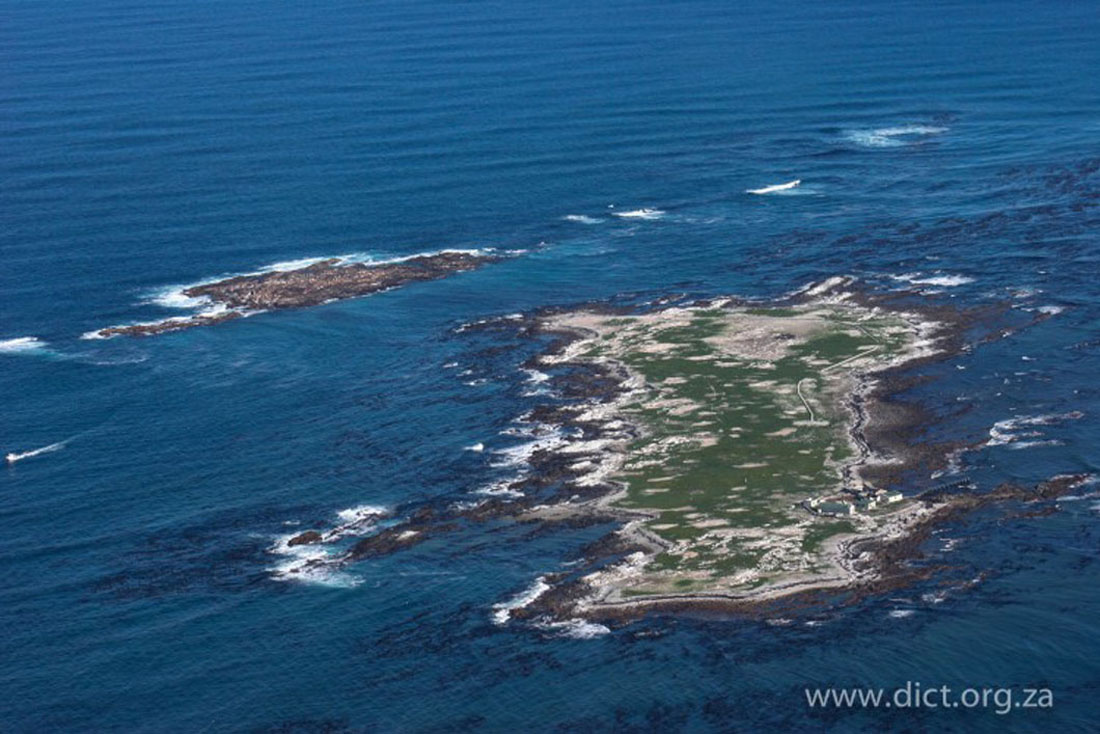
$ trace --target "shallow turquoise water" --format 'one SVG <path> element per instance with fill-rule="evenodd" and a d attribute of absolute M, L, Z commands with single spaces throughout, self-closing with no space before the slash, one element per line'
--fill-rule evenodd
<path fill-rule="evenodd" d="M 991 574 L 934 602 L 928 587 L 792 626 L 709 620 L 657 620 L 588 640 L 491 622 L 491 608 L 572 559 L 602 528 L 527 537 L 527 530 L 485 528 L 353 567 L 344 578 L 302 585 L 273 579 L 275 539 L 296 527 L 332 523 L 341 509 L 464 500 L 499 477 L 492 452 L 516 443 L 500 433 L 536 401 L 518 368 L 535 344 L 488 355 L 507 336 L 454 332 L 463 323 L 555 304 L 672 293 L 773 295 L 842 272 L 888 289 L 916 279 L 946 302 L 1060 308 L 1053 318 L 940 368 L 920 393 L 936 409 L 968 408 L 944 430 L 954 437 L 981 439 L 997 421 L 1081 411 L 1084 417 L 1039 427 L 1041 434 L 966 455 L 966 470 L 983 486 L 1097 469 L 1098 268 L 1100 17 L 1088 3 L 925 3 L 744 4 L 335 2 L 324 6 L 200 2 L 0 4 L 0 249 L 0 447 L 6 452 L 64 445 L 1 470 L 0 720 L 13 731 L 672 730 L 1093 729 L 1099 680 L 1097 497 L 1062 503 L 1051 517 L 1010 521 L 993 512 L 943 534 L 959 541 L 947 560 Z M 362 253 L 377 257 L 473 246 L 526 251 L 500 265 L 375 296 L 144 340 L 81 340 L 94 328 L 177 314 L 149 301 L 170 287 L 310 256 Z M 1054 711 L 812 713 L 803 702 L 805 685 L 902 685 L 1049 685 Z M 744 190 L 801 179 L 790 195 L 752 196 Z M 652 221 L 612 216 L 645 206 L 665 213 Z"/>

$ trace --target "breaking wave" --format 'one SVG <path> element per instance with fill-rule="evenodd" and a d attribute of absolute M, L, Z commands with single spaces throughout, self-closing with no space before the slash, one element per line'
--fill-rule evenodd
<path fill-rule="evenodd" d="M 361 505 L 338 511 L 335 515 L 340 522 L 327 530 L 317 533 L 321 537 L 313 542 L 292 544 L 293 540 L 302 535 L 302 530 L 278 536 L 268 552 L 283 559 L 268 570 L 275 580 L 296 581 L 337 588 L 351 588 L 361 583 L 361 579 L 345 571 L 341 562 L 344 545 L 337 542 L 347 538 L 361 536 L 374 530 L 379 520 L 392 514 L 389 508 L 373 505 Z"/>
<path fill-rule="evenodd" d="M 878 148 L 891 147 L 899 147 L 907 145 L 929 136 L 941 134 L 947 131 L 946 127 L 913 124 L 869 129 L 860 129 L 850 130 L 845 133 L 845 139 L 864 147 Z"/>
<path fill-rule="evenodd" d="M 547 431 L 534 440 L 508 448 L 495 450 L 494 454 L 501 457 L 492 461 L 491 465 L 496 468 L 515 467 L 528 464 L 531 457 L 538 451 L 549 450 L 559 448 L 567 443 L 562 432 L 555 428 Z"/>
<path fill-rule="evenodd" d="M 0 340 L 0 354 L 23 354 L 45 350 L 47 346 L 46 342 L 32 336 L 7 339 L 5 340 Z"/>
<path fill-rule="evenodd" d="M 499 626 L 503 626 L 509 622 L 514 611 L 525 607 L 537 600 L 540 596 L 551 588 L 543 576 L 539 576 L 532 585 L 509 600 L 493 605 L 492 618 L 493 623 Z"/>
<path fill-rule="evenodd" d="M 601 223 L 605 220 L 598 218 L 585 215 L 580 215 L 570 214 L 563 217 L 564 220 L 577 223 L 592 225 Z"/>
<path fill-rule="evenodd" d="M 745 193 L 757 195 L 763 195 L 774 194 L 792 190 L 801 185 L 801 179 L 797 179 L 786 183 L 770 185 L 761 188 L 753 189 L 747 189 Z"/>
<path fill-rule="evenodd" d="M 612 631 L 604 625 L 581 619 L 570 619 L 558 622 L 540 622 L 535 625 L 538 629 L 554 632 L 555 636 L 582 640 L 593 639 L 608 634 Z"/>
<path fill-rule="evenodd" d="M 964 275 L 939 273 L 928 275 L 916 272 L 899 275 L 890 275 L 893 280 L 907 283 L 915 285 L 925 285 L 939 287 L 954 287 L 969 284 L 975 282 L 974 278 Z"/>
<path fill-rule="evenodd" d="M 1054 439 L 1048 439 L 1038 427 L 1057 425 L 1067 421 L 1081 419 L 1084 414 L 1079 411 L 1071 411 L 1063 414 L 1049 414 L 1034 416 L 1019 416 L 996 422 L 989 430 L 990 439 L 986 442 L 986 446 L 1008 446 L 1014 449 L 1019 449 L 1043 446 L 1060 445 L 1061 441 Z"/>
<path fill-rule="evenodd" d="M 652 208 L 641 208 L 641 209 L 618 212 L 613 212 L 614 216 L 627 219 L 656 220 L 660 219 L 666 214 L 663 210 Z"/>

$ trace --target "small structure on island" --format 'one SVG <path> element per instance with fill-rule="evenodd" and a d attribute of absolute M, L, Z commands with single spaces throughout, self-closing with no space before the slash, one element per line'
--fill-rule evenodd
<path fill-rule="evenodd" d="M 839 516 L 849 516 L 854 514 L 854 507 L 852 503 L 846 500 L 832 498 L 818 502 L 816 508 L 819 513 L 824 515 Z"/>
<path fill-rule="evenodd" d="M 882 490 L 878 490 L 876 495 L 879 502 L 889 504 L 900 502 L 904 497 L 900 491 L 894 490 L 890 491 Z"/>
<path fill-rule="evenodd" d="M 800 503 L 801 507 L 812 514 L 824 516 L 852 516 L 859 512 L 868 512 L 887 504 L 891 504 L 901 501 L 904 497 L 900 492 L 883 490 L 867 484 L 862 484 L 859 489 L 846 489 L 842 494 L 831 496 L 807 498 Z"/>
<path fill-rule="evenodd" d="M 871 495 L 861 495 L 856 501 L 856 507 L 862 511 L 867 511 L 875 509 L 878 505 L 878 497 Z"/>

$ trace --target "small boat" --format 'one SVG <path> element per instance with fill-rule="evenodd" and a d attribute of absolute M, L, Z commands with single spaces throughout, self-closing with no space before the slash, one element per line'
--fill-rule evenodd
<path fill-rule="evenodd" d="M 59 450 L 64 447 L 66 442 L 63 441 L 39 448 L 23 452 L 10 452 L 5 455 L 5 461 L 9 466 L 24 459 Z"/>

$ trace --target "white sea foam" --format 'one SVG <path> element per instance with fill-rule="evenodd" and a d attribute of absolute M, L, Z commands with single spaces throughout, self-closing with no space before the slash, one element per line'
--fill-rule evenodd
<path fill-rule="evenodd" d="M 538 622 L 535 627 L 544 630 L 554 632 L 557 636 L 574 639 L 592 639 L 611 633 L 610 629 L 604 625 L 580 619 L 569 619 L 564 621 L 554 622 Z"/>
<path fill-rule="evenodd" d="M 474 491 L 475 494 L 493 497 L 522 497 L 523 493 L 514 488 L 515 483 L 519 481 L 520 477 L 513 477 L 515 478 L 498 480 L 491 483 Z"/>
<path fill-rule="evenodd" d="M 350 523 L 359 522 L 365 519 L 385 516 L 390 514 L 390 510 L 386 507 L 374 505 L 361 505 L 341 510 L 337 512 L 337 517 L 345 523 Z"/>
<path fill-rule="evenodd" d="M 997 422 L 990 428 L 987 446 L 995 446 L 1008 445 L 1012 448 L 1027 448 L 1048 445 L 1059 445 L 1060 441 L 1045 439 L 1043 433 L 1035 427 L 1056 425 L 1071 420 L 1079 420 L 1084 414 L 1076 410 L 1061 414 L 1046 414 L 1034 416 L 1019 415 Z"/>
<path fill-rule="evenodd" d="M 538 370 L 524 368 L 522 371 L 527 375 L 526 382 L 534 387 L 523 392 L 524 397 L 530 397 L 553 394 L 546 383 L 550 380 L 550 375 Z"/>
<path fill-rule="evenodd" d="M 527 381 L 533 383 L 542 383 L 548 381 L 551 377 L 546 373 L 538 370 L 525 368 L 521 370 L 528 375 Z"/>
<path fill-rule="evenodd" d="M 500 251 L 494 248 L 469 248 L 465 249 L 453 248 L 447 248 L 438 250 L 420 252 L 409 255 L 397 256 L 380 259 L 372 259 L 364 261 L 373 264 L 389 264 L 403 262 L 422 257 L 431 257 L 446 254 L 457 254 L 473 256 L 508 255 L 516 255 L 523 254 L 526 250 L 514 250 Z"/>
<path fill-rule="evenodd" d="M 357 261 L 369 261 L 369 256 L 361 253 L 325 257 L 323 256 L 301 258 L 285 261 L 275 262 L 263 267 L 260 272 L 286 272 L 305 268 L 327 260 L 337 260 L 342 264 Z"/>
<path fill-rule="evenodd" d="M 365 264 L 376 265 L 399 263 L 422 257 L 429 257 L 447 254 L 462 254 L 474 256 L 486 256 L 494 254 L 502 254 L 513 255 L 522 254 L 525 250 L 510 250 L 501 252 L 493 248 L 444 248 L 444 249 L 424 251 L 406 255 L 383 256 L 362 252 L 353 252 L 339 255 L 313 256 L 272 263 L 262 267 L 257 271 L 235 274 L 238 275 L 251 276 L 274 272 L 286 272 L 300 269 L 325 261 L 335 261 L 339 265 Z M 202 282 L 211 283 L 237 276 L 228 275 Z"/>
<path fill-rule="evenodd" d="M 124 324 L 118 324 L 83 333 L 79 339 L 86 340 L 111 339 L 118 335 L 104 333 L 109 329 L 116 329 L 143 326 L 156 326 L 177 324 L 180 329 L 191 323 L 201 323 L 201 319 L 209 319 L 217 317 L 229 312 L 235 312 L 241 317 L 248 317 L 263 313 L 264 310 L 235 309 L 221 304 L 214 304 L 208 308 L 186 316 L 176 316 L 154 321 L 140 322 L 132 322 Z"/>
<path fill-rule="evenodd" d="M 244 309 L 234 309 L 222 303 L 216 303 L 197 312 L 195 316 L 201 318 L 215 318 L 231 311 L 235 311 L 239 313 L 243 316 L 251 315 L 257 312 Z"/>
<path fill-rule="evenodd" d="M 479 453 L 484 451 L 484 444 L 480 442 L 471 445 L 466 447 L 466 450 Z"/>
<path fill-rule="evenodd" d="M 488 500 L 475 500 L 473 501 L 459 501 L 455 502 L 451 505 L 451 509 L 460 512 L 472 510 L 484 504 Z"/>
<path fill-rule="evenodd" d="M 761 188 L 753 189 L 747 189 L 745 193 L 757 195 L 764 195 L 777 193 L 791 190 L 799 186 L 801 182 L 800 178 L 786 183 L 770 185 Z"/>
<path fill-rule="evenodd" d="M 492 619 L 494 624 L 502 626 L 509 622 L 513 611 L 523 608 L 537 600 L 540 596 L 551 588 L 543 576 L 539 576 L 532 585 L 509 600 L 493 605 Z"/>
<path fill-rule="evenodd" d="M 356 252 L 331 256 L 313 256 L 272 263 L 250 272 L 226 274 L 183 285 L 165 286 L 152 291 L 145 302 L 165 308 L 194 311 L 196 316 L 209 317 L 218 315 L 230 310 L 238 310 L 243 316 L 253 315 L 263 311 L 249 311 L 242 309 L 231 309 L 223 304 L 213 304 L 208 296 L 187 296 L 185 290 L 211 284 L 237 277 L 251 277 L 277 272 L 287 272 L 301 269 L 325 261 L 335 261 L 339 265 L 349 265 L 357 263 L 377 265 L 405 262 L 417 258 L 448 254 L 464 254 L 474 256 L 486 256 L 500 253 L 493 248 L 457 249 L 449 248 L 397 256 L 377 257 L 368 253 Z M 97 339 L 108 338 L 98 330 L 82 334 L 81 339 Z M 524 250 L 510 250 L 501 254 L 520 255 Z M 157 323 L 185 320 L 185 317 L 174 317 Z"/>
<path fill-rule="evenodd" d="M 915 613 L 914 610 L 908 609 L 896 609 L 890 611 L 888 615 L 889 617 L 898 619 L 910 617 Z"/>
<path fill-rule="evenodd" d="M 601 223 L 605 220 L 598 218 L 585 215 L 580 215 L 570 214 L 563 217 L 564 220 L 583 224 L 592 225 Z"/>
<path fill-rule="evenodd" d="M 1028 441 L 1019 441 L 1013 442 L 1008 445 L 1008 448 L 1014 450 L 1020 450 L 1030 448 L 1050 446 L 1057 446 L 1064 445 L 1064 442 L 1056 439 L 1044 439 L 1046 440 Z"/>
<path fill-rule="evenodd" d="M 350 535 L 360 535 L 374 527 L 379 519 L 390 515 L 390 510 L 384 507 L 372 505 L 362 505 L 341 510 L 337 514 L 340 524 L 322 533 L 322 542 L 329 542 L 337 541 Z"/>
<path fill-rule="evenodd" d="M 493 461 L 491 465 L 498 468 L 519 466 L 527 463 L 534 454 L 539 451 L 556 449 L 566 444 L 564 437 L 560 430 L 555 429 L 541 437 L 529 442 L 505 449 L 500 449 L 492 453 L 502 458 Z"/>
<path fill-rule="evenodd" d="M 22 452 L 10 452 L 5 455 L 6 463 L 11 464 L 30 458 L 57 451 L 65 447 L 66 440 L 35 449 Z"/>
<path fill-rule="evenodd" d="M 848 131 L 844 136 L 850 141 L 862 146 L 878 148 L 903 146 L 928 136 L 940 134 L 946 132 L 948 128 L 944 127 L 914 124 L 870 129 L 857 129 Z"/>
<path fill-rule="evenodd" d="M 301 531 L 278 536 L 272 546 L 268 549 L 271 554 L 285 558 L 269 569 L 274 579 L 311 583 L 331 587 L 346 588 L 358 585 L 362 580 L 343 570 L 339 541 L 349 536 L 358 536 L 374 528 L 380 519 L 391 514 L 390 508 L 376 505 L 360 505 L 341 510 L 336 513 L 338 524 L 320 534 L 321 538 L 316 542 L 291 545 L 290 541 L 299 536 Z"/>
<path fill-rule="evenodd" d="M 30 335 L 24 337 L 18 337 L 4 340 L 0 340 L 0 354 L 23 354 L 45 350 L 47 346 L 46 342 Z"/>
<path fill-rule="evenodd" d="M 184 291 L 201 284 L 191 284 L 180 286 L 169 286 L 153 292 L 149 301 L 154 304 L 166 308 L 192 310 L 197 309 L 210 303 L 209 297 L 204 296 L 194 297 L 185 295 Z"/>
<path fill-rule="evenodd" d="M 641 208 L 641 209 L 618 212 L 613 212 L 613 215 L 620 218 L 650 220 L 656 220 L 662 218 L 665 214 L 663 210 L 652 208 Z"/>
<path fill-rule="evenodd" d="M 349 588 L 360 584 L 361 580 L 341 570 L 328 549 L 316 544 L 289 546 L 287 542 L 296 535 L 292 534 L 279 537 L 268 552 L 285 558 L 269 569 L 275 580 L 295 581 L 337 588 Z"/>
<path fill-rule="evenodd" d="M 940 287 L 953 287 L 968 284 L 974 282 L 974 278 L 964 275 L 936 273 L 938 274 L 927 275 L 917 272 L 898 275 L 893 275 L 889 276 L 894 280 L 917 285 L 926 285 Z"/>

